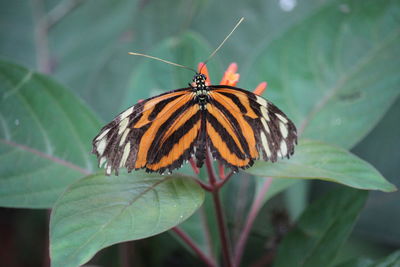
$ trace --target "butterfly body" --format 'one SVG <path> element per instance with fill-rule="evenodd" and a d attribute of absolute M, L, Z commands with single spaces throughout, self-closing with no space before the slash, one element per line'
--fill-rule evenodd
<path fill-rule="evenodd" d="M 280 157 L 288 157 L 293 154 L 294 146 L 297 142 L 296 128 L 283 112 L 267 100 L 246 90 L 230 86 L 220 85 L 207 85 L 205 74 L 197 73 L 194 77 L 188 88 L 177 89 L 148 99 L 141 102 L 123 112 L 103 128 L 93 141 L 93 151 L 99 159 L 99 165 L 105 165 L 107 176 L 113 172 L 117 174 L 119 168 L 126 167 L 130 171 L 144 168 L 149 172 L 169 172 L 180 167 L 183 163 L 191 158 L 195 159 L 198 167 L 202 167 L 208 147 L 213 157 L 235 171 L 250 167 L 257 158 L 274 162 Z"/>

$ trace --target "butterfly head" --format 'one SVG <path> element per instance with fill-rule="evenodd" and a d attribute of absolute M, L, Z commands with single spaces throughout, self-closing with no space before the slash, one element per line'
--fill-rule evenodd
<path fill-rule="evenodd" d="M 193 78 L 193 82 L 189 85 L 193 88 L 198 90 L 201 89 L 205 89 L 207 87 L 206 80 L 207 79 L 206 75 L 205 75 L 201 73 L 197 73 Z"/>

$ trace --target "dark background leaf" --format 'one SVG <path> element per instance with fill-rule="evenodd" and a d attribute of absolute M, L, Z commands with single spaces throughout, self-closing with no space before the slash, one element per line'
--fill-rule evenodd
<path fill-rule="evenodd" d="M 358 191 L 344 187 L 339 190 L 331 192 L 316 202 L 312 204 L 304 211 L 296 225 L 284 239 L 279 248 L 277 257 L 273 266 L 329 266 L 333 261 L 340 248 L 348 237 L 361 210 L 367 198 L 368 193 L 364 191 Z"/>

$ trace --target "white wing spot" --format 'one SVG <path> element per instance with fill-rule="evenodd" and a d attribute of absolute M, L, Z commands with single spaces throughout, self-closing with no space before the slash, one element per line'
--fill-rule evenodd
<path fill-rule="evenodd" d="M 282 155 L 284 156 L 287 155 L 287 146 L 285 140 L 282 140 L 280 146 L 280 150 L 282 151 Z"/>
<path fill-rule="evenodd" d="M 270 152 L 268 141 L 264 132 L 261 132 L 261 141 L 263 146 L 268 158 L 272 157 L 271 156 L 271 150 Z"/>
<path fill-rule="evenodd" d="M 122 146 L 124 143 L 127 136 L 130 131 L 129 127 L 128 129 L 125 130 L 123 134 L 119 143 L 119 146 Z"/>
<path fill-rule="evenodd" d="M 264 128 L 269 135 L 270 133 L 270 131 L 266 121 L 264 118 L 261 118 L 261 122 L 262 122 Z"/>
<path fill-rule="evenodd" d="M 276 113 L 276 115 L 283 123 L 287 123 L 288 121 L 286 118 L 281 115 Z"/>
<path fill-rule="evenodd" d="M 120 168 L 124 166 L 128 157 L 130 150 L 130 142 L 128 142 L 125 146 L 124 148 L 123 155 L 121 159 L 120 166 Z"/>
<path fill-rule="evenodd" d="M 270 121 L 270 119 L 268 115 L 267 109 L 263 107 L 261 107 L 262 116 L 268 121 Z"/>
<path fill-rule="evenodd" d="M 257 96 L 256 101 L 261 105 L 265 107 L 269 106 L 268 105 L 268 103 L 264 98 Z"/>
<path fill-rule="evenodd" d="M 121 121 L 122 120 L 126 118 L 126 117 L 130 115 L 133 111 L 133 106 L 131 107 L 122 113 L 121 113 L 119 117 Z"/>
<path fill-rule="evenodd" d="M 101 139 L 108 133 L 110 129 L 107 129 L 103 131 L 96 139 L 96 140 L 100 140 Z"/>
<path fill-rule="evenodd" d="M 285 124 L 281 122 L 279 124 L 280 130 L 284 139 L 285 138 L 288 136 L 288 129 L 287 129 Z"/>
<path fill-rule="evenodd" d="M 100 156 L 101 155 L 103 154 L 106 147 L 107 141 L 104 139 L 103 139 L 99 141 L 97 145 L 97 150 Z"/>
<path fill-rule="evenodd" d="M 128 124 L 129 118 L 127 117 L 121 121 L 119 125 L 119 129 L 118 134 L 119 135 L 125 130 Z"/>
<path fill-rule="evenodd" d="M 106 174 L 109 175 L 111 174 L 111 165 L 108 165 L 106 169 Z"/>
<path fill-rule="evenodd" d="M 100 159 L 99 166 L 101 169 L 102 167 L 106 161 L 106 157 L 102 157 Z"/>

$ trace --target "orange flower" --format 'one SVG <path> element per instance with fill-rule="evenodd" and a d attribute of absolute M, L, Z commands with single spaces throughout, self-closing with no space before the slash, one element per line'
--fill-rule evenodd
<path fill-rule="evenodd" d="M 236 86 L 236 85 L 239 80 L 240 76 L 237 72 L 238 67 L 236 63 L 231 63 L 225 72 L 223 77 L 220 83 L 221 85 Z"/>
<path fill-rule="evenodd" d="M 226 70 L 221 80 L 220 85 L 236 86 L 238 82 L 240 77 L 240 73 L 237 73 L 238 67 L 236 63 L 231 63 Z M 199 63 L 198 66 L 198 71 L 205 75 L 206 75 L 207 79 L 206 81 L 210 86 L 211 84 L 210 77 L 208 72 L 207 65 L 203 66 L 203 63 Z M 254 89 L 253 93 L 260 95 L 265 91 L 267 87 L 267 83 L 266 82 L 262 82 Z"/>

